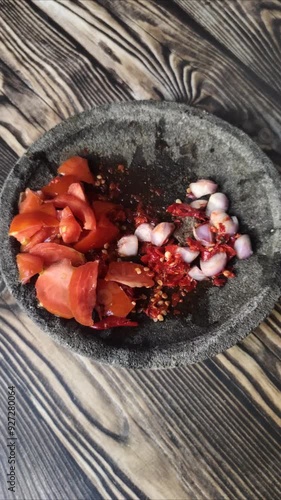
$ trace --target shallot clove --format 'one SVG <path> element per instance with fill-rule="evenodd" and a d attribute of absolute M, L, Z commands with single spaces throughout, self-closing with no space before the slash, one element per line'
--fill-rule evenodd
<path fill-rule="evenodd" d="M 232 236 L 232 235 L 236 234 L 237 231 L 239 226 L 238 220 L 236 216 L 231 217 L 225 212 L 221 210 L 215 210 L 217 211 L 212 211 L 210 215 L 210 224 L 217 228 L 219 233 L 224 233 L 228 234 Z"/>
<path fill-rule="evenodd" d="M 212 181 L 210 180 L 205 179 L 201 179 L 196 182 L 191 183 L 189 186 L 190 189 L 192 194 L 197 198 L 199 198 L 203 196 L 215 193 L 217 189 L 218 185 Z"/>
<path fill-rule="evenodd" d="M 194 238 L 198 241 L 199 241 L 205 246 L 209 246 L 213 243 L 214 239 L 214 235 L 210 228 L 210 224 L 203 224 L 201 225 L 193 228 L 193 232 Z"/>
<path fill-rule="evenodd" d="M 139 241 L 146 242 L 151 242 L 152 234 L 152 232 L 154 228 L 155 227 L 148 223 L 142 223 L 136 228 L 135 233 Z"/>
<path fill-rule="evenodd" d="M 240 236 L 235 240 L 234 247 L 238 259 L 243 260 L 249 258 L 253 253 L 251 242 L 249 235 L 245 234 Z"/>
<path fill-rule="evenodd" d="M 137 236 L 133 235 L 128 235 L 130 236 L 125 236 L 120 239 L 117 243 L 117 250 L 119 255 L 122 256 L 126 257 L 133 256 L 137 255 L 138 251 L 138 240 Z"/>
<path fill-rule="evenodd" d="M 206 276 L 210 277 L 215 276 L 222 272 L 225 268 L 227 261 L 227 254 L 224 252 L 219 252 L 206 261 L 200 260 L 200 267 L 202 271 Z"/>
<path fill-rule="evenodd" d="M 192 278 L 197 281 L 202 281 L 208 278 L 206 276 L 198 266 L 193 266 L 188 273 L 188 275 Z"/>
<path fill-rule="evenodd" d="M 168 239 L 173 232 L 175 228 L 175 226 L 173 223 L 163 222 L 161 223 L 160 223 L 153 229 L 151 239 L 151 243 L 155 245 L 156 246 L 162 246 Z"/>
<path fill-rule="evenodd" d="M 208 201 L 206 200 L 194 200 L 194 201 L 190 203 L 190 205 L 192 208 L 199 209 L 204 209 L 207 205 Z"/>
<path fill-rule="evenodd" d="M 200 252 L 198 251 L 193 251 L 188 247 L 178 247 L 176 253 L 179 254 L 184 262 L 189 264 L 190 263 L 194 260 L 196 259 Z"/>
<path fill-rule="evenodd" d="M 209 198 L 206 209 L 206 213 L 209 217 L 213 211 L 221 210 L 225 212 L 228 208 L 229 207 L 229 203 L 228 199 L 224 193 L 217 192 L 213 194 Z"/>

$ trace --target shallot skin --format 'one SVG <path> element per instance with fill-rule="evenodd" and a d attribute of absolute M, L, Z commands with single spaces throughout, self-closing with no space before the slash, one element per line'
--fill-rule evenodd
<path fill-rule="evenodd" d="M 210 259 L 205 261 L 201 260 L 200 261 L 200 267 L 202 271 L 206 276 L 211 277 L 215 276 L 222 272 L 225 268 L 227 261 L 227 256 L 225 252 L 220 252 L 211 257 Z"/>
<path fill-rule="evenodd" d="M 212 194 L 209 199 L 207 204 L 206 211 L 207 216 L 211 216 L 209 215 L 214 211 L 220 210 L 224 211 L 224 212 L 228 210 L 229 204 L 228 198 L 227 198 L 225 194 L 220 192 L 215 192 L 217 193 Z"/>
<path fill-rule="evenodd" d="M 127 257 L 132 256 L 136 256 L 138 252 L 138 238 L 134 235 L 128 235 L 130 236 L 125 236 L 120 239 L 117 243 L 117 250 L 120 256 Z"/>
<path fill-rule="evenodd" d="M 234 248 L 236 252 L 236 255 L 238 259 L 243 260 L 249 258 L 253 253 L 251 242 L 249 235 L 245 234 L 240 236 L 236 239 L 236 240 L 234 244 Z"/>
<path fill-rule="evenodd" d="M 195 182 L 191 183 L 190 183 L 189 187 L 191 191 L 191 192 L 195 197 L 196 198 L 200 198 L 203 196 L 215 193 L 218 187 L 218 185 L 212 181 L 210 180 L 205 179 L 201 179 Z"/>
<path fill-rule="evenodd" d="M 173 232 L 176 226 L 172 223 L 167 222 L 163 222 L 161 223 L 160 223 L 154 228 L 152 232 L 151 243 L 155 245 L 156 246 L 162 246 L 168 239 Z"/>
<path fill-rule="evenodd" d="M 154 228 L 155 227 L 148 223 L 142 223 L 136 228 L 135 233 L 139 241 L 146 242 L 151 242 L 152 234 L 152 232 Z"/>

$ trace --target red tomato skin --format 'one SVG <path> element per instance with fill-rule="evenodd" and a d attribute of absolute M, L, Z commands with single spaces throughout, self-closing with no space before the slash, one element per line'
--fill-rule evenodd
<path fill-rule="evenodd" d="M 48 243 L 43 242 L 36 245 L 30 250 L 30 254 L 39 256 L 43 259 L 45 267 L 46 266 L 67 258 L 73 266 L 77 266 L 81 265 L 85 263 L 85 259 L 84 255 L 78 252 L 74 249 L 67 246 L 52 242 Z"/>
<path fill-rule="evenodd" d="M 68 190 L 68 194 L 70 194 L 80 199 L 85 202 L 87 202 L 86 196 L 83 188 L 81 183 L 79 182 L 75 182 L 70 185 Z"/>
<path fill-rule="evenodd" d="M 56 197 L 53 201 L 55 207 L 60 208 L 64 208 L 67 206 L 70 208 L 74 215 L 76 217 L 84 223 L 84 229 L 89 230 L 96 230 L 96 219 L 93 211 L 89 204 L 74 196 L 69 194 L 65 194 Z"/>
<path fill-rule="evenodd" d="M 76 250 L 81 252 L 86 253 L 90 250 L 95 249 L 101 249 L 106 243 L 110 243 L 115 240 L 116 240 L 119 234 L 119 229 L 104 216 L 99 222 L 95 231 L 90 231 L 87 235 L 82 237 L 74 246 Z"/>
<path fill-rule="evenodd" d="M 25 284 L 29 282 L 31 277 L 42 272 L 43 270 L 43 259 L 39 257 L 28 254 L 19 253 L 16 257 L 16 260 L 19 273 L 19 277 L 21 284 Z"/>
<path fill-rule="evenodd" d="M 68 319 L 74 317 L 69 304 L 69 287 L 74 268 L 71 265 L 70 260 L 65 259 L 51 265 L 40 274 L 35 285 L 37 298 L 40 304 L 49 312 L 57 316 Z"/>
<path fill-rule="evenodd" d="M 75 320 L 84 326 L 93 326 L 92 312 L 96 304 L 96 292 L 99 261 L 95 261 L 93 262 L 89 262 L 75 269 L 70 282 L 69 293 L 69 298 L 70 306 L 74 316 Z"/>
<path fill-rule="evenodd" d="M 66 244 L 70 244 L 74 243 L 78 241 L 82 230 L 80 224 L 78 223 L 69 207 L 65 207 L 62 211 L 60 220 L 59 231 L 63 241 Z"/>
<path fill-rule="evenodd" d="M 42 188 L 42 191 L 45 195 L 53 198 L 59 195 L 66 194 L 68 191 L 70 185 L 75 182 L 79 180 L 78 179 L 77 177 L 73 175 L 67 175 L 63 176 L 58 176 L 54 178 L 46 185 Z"/>
<path fill-rule="evenodd" d="M 105 316 L 113 315 L 119 317 L 125 317 L 131 312 L 134 307 L 130 299 L 121 287 L 117 283 L 103 280 L 99 278 L 97 288 L 97 304 L 102 305 L 103 307 L 103 312 Z"/>
<path fill-rule="evenodd" d="M 119 261 L 121 262 L 110 262 L 107 274 L 105 277 L 105 281 L 115 281 L 127 285 L 131 287 L 145 287 L 149 288 L 154 286 L 154 281 L 148 275 L 146 271 L 144 271 L 144 266 L 130 262 Z"/>
<path fill-rule="evenodd" d="M 58 169 L 58 173 L 64 175 L 72 175 L 76 176 L 79 181 L 83 181 L 87 183 L 94 184 L 95 180 L 93 175 L 90 170 L 87 159 L 83 158 L 79 156 L 74 156 L 62 163 Z"/>

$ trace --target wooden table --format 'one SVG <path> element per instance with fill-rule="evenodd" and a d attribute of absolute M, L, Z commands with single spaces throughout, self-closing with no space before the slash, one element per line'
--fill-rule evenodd
<path fill-rule="evenodd" d="M 267 320 L 241 343 L 213 359 L 184 368 L 162 371 L 131 371 L 102 366 L 59 347 L 38 329 L 19 308 L 2 284 L 0 301 L 1 343 L 1 474 L 0 497 L 5 500 L 130 498 L 173 499 L 280 499 L 280 436 L 281 310 L 278 305 Z M 210 111 L 243 129 L 280 165 L 281 141 L 281 4 L 280 0 L 173 0 L 168 1 L 130 0 L 0 0 L 1 74 L 0 126 L 1 184 L 15 161 L 35 139 L 65 118 L 76 113 L 107 102 L 141 99 L 161 99 L 181 101 Z M 9 385 L 16 387 L 16 493 L 8 492 L 7 401 Z"/>

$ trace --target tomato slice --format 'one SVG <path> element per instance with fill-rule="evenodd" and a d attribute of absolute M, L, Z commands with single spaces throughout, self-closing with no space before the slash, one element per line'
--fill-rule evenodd
<path fill-rule="evenodd" d="M 42 212 L 34 212 L 30 213 L 25 213 L 16 215 L 13 219 L 10 226 L 9 231 L 9 235 L 14 237 L 23 244 L 44 226 L 49 227 L 56 227 L 59 225 L 59 221 L 56 218 Z"/>
<path fill-rule="evenodd" d="M 78 241 L 73 247 L 78 251 L 85 253 L 93 249 L 101 249 L 106 243 L 110 243 L 116 239 L 117 239 L 119 233 L 119 229 L 105 217 L 99 221 L 96 230 L 89 232 Z"/>
<path fill-rule="evenodd" d="M 117 212 L 123 208 L 119 205 L 111 202 L 97 200 L 92 203 L 92 205 L 97 221 L 99 221 L 102 217 L 107 215 L 111 213 L 112 212 Z"/>
<path fill-rule="evenodd" d="M 42 227 L 42 228 L 33 235 L 26 243 L 21 246 L 21 252 L 29 252 L 31 248 L 40 243 L 48 241 L 49 242 L 54 240 L 59 233 L 57 228 Z"/>
<path fill-rule="evenodd" d="M 130 299 L 121 287 L 116 283 L 112 281 L 106 281 L 99 278 L 97 289 L 97 303 L 103 306 L 103 315 L 105 316 L 112 315 L 120 317 L 125 317 L 131 312 L 134 307 Z"/>
<path fill-rule="evenodd" d="M 96 303 L 96 291 L 99 261 L 95 261 L 93 262 L 89 262 L 75 269 L 71 278 L 69 290 L 69 298 L 70 306 L 76 321 L 85 326 L 92 326 L 93 324 L 92 313 Z"/>
<path fill-rule="evenodd" d="M 76 217 L 82 221 L 84 225 L 84 229 L 91 230 L 96 230 L 96 219 L 93 211 L 89 205 L 85 202 L 78 198 L 70 194 L 65 194 L 56 197 L 53 201 L 55 207 L 59 208 L 63 208 L 68 206 Z"/>
<path fill-rule="evenodd" d="M 42 196 L 44 194 L 42 193 L 35 192 L 27 188 L 24 193 L 24 198 L 19 204 L 19 214 L 37 212 L 43 212 L 51 216 L 56 217 L 56 211 L 54 205 L 51 203 L 45 203 Z"/>
<path fill-rule="evenodd" d="M 52 265 L 43 271 L 38 278 L 35 285 L 37 297 L 38 300 L 47 311 L 58 316 L 68 319 L 74 317 L 69 304 L 69 287 L 72 276 L 74 270 L 69 260 L 65 259 Z"/>
<path fill-rule="evenodd" d="M 62 239 L 65 244 L 69 244 L 74 243 L 78 241 L 82 230 L 80 225 L 75 218 L 70 208 L 66 206 L 62 211 L 60 220 L 59 231 L 62 237 Z"/>
<path fill-rule="evenodd" d="M 109 329 L 116 327 L 134 327 L 138 326 L 138 322 L 132 321 L 126 318 L 122 318 L 113 316 L 108 316 L 108 317 L 98 322 L 91 326 L 91 328 L 98 330 L 102 330 Z"/>
<path fill-rule="evenodd" d="M 144 266 L 130 262 L 119 261 L 121 262 L 110 262 L 107 274 L 104 279 L 107 281 L 115 281 L 127 285 L 131 287 L 145 287 L 149 288 L 154 286 L 154 281 L 148 276 L 147 271 L 144 270 Z"/>
<path fill-rule="evenodd" d="M 93 175 L 90 170 L 87 159 L 83 158 L 79 156 L 74 156 L 65 161 L 58 169 L 58 173 L 64 175 L 72 175 L 76 176 L 79 181 L 83 181 L 87 183 L 94 184 L 95 180 Z"/>
<path fill-rule="evenodd" d="M 43 242 L 45 243 L 40 243 L 31 248 L 30 254 L 39 256 L 43 259 L 45 267 L 46 266 L 64 259 L 68 259 L 73 266 L 77 266 L 81 265 L 85 263 L 85 259 L 84 255 L 78 252 L 74 249 L 60 244 L 51 242 L 52 243 Z"/>
<path fill-rule="evenodd" d="M 64 176 L 58 176 L 54 178 L 46 185 L 42 188 L 42 192 L 46 195 L 52 197 L 53 197 L 67 193 L 70 185 L 76 182 L 78 179 L 76 176 L 72 175 L 66 175 Z"/>
<path fill-rule="evenodd" d="M 31 277 L 42 272 L 43 270 L 43 259 L 37 256 L 28 254 L 19 253 L 16 257 L 16 260 L 19 273 L 19 278 L 22 284 L 25 284 L 29 282 Z"/>
<path fill-rule="evenodd" d="M 84 190 L 81 183 L 79 182 L 75 182 L 70 185 L 68 190 L 68 194 L 70 194 L 80 199 L 85 202 L 87 201 Z"/>

